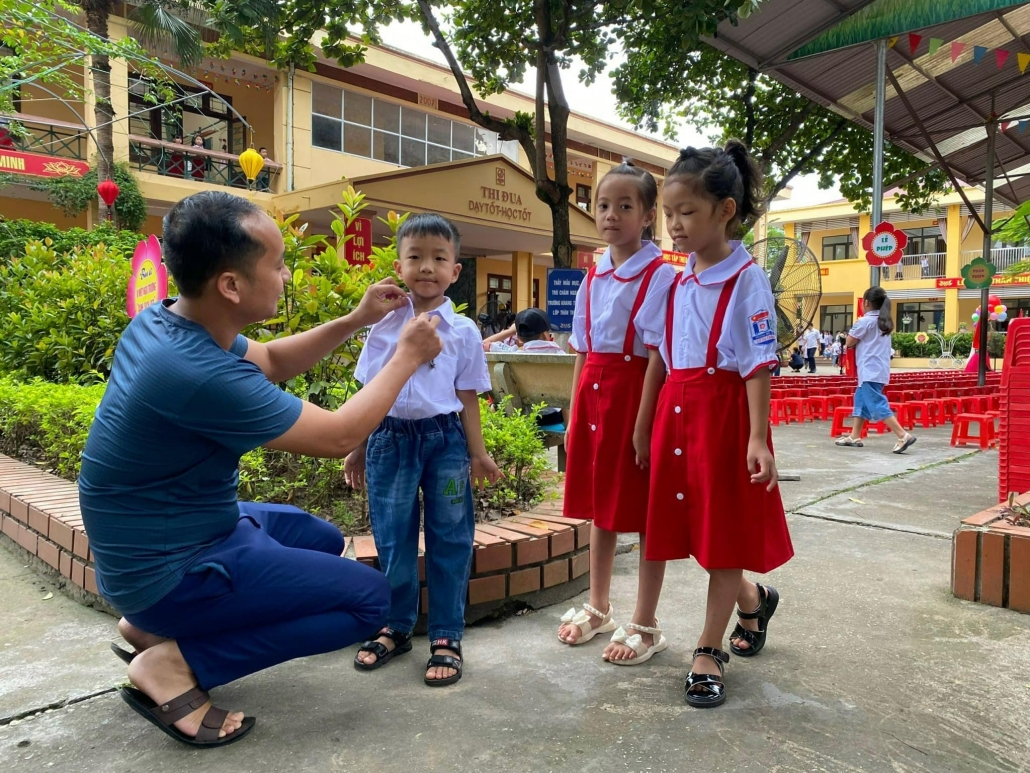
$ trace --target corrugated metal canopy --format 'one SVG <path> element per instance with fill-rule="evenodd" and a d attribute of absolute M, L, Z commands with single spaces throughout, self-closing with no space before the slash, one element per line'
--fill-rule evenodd
<path fill-rule="evenodd" d="M 986 180 L 986 125 L 992 114 L 1004 120 L 1030 119 L 1030 72 L 1021 74 L 1018 54 L 1030 54 L 1030 3 L 1007 0 L 971 0 L 967 3 L 940 3 L 927 10 L 925 18 L 953 18 L 946 22 L 916 29 L 903 26 L 903 13 L 891 35 L 902 36 L 888 52 L 888 65 L 950 167 L 959 179 L 978 186 Z M 876 5 L 890 0 L 763 0 L 758 11 L 735 27 L 724 22 L 710 44 L 870 130 L 874 119 L 875 51 L 871 41 L 795 59 L 792 55 L 826 45 L 837 30 L 877 11 Z M 997 134 L 995 196 L 1014 205 L 1030 199 L 1030 132 L 1021 133 L 1017 122 Z M 932 163 L 935 159 L 908 111 L 888 82 L 884 130 L 890 141 Z M 907 35 L 911 31 L 923 36 L 922 43 L 911 56 Z M 998 68 L 994 53 L 999 48 L 1011 52 L 1004 66 Z M 977 64 L 973 59 L 976 45 L 990 50 Z M 927 51 L 930 38 L 945 41 L 932 55 Z M 953 62 L 951 42 L 967 44 Z M 881 13 L 874 26 L 881 33 L 886 23 Z M 990 5 L 992 11 L 955 19 Z M 861 35 L 850 28 L 848 33 L 855 40 Z"/>

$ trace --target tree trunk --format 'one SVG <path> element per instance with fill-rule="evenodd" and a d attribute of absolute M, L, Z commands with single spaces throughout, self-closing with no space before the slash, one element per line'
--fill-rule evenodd
<path fill-rule="evenodd" d="M 98 146 L 97 169 L 97 184 L 112 178 L 113 146 L 113 124 L 114 114 L 111 98 L 110 64 L 108 55 L 94 55 L 91 60 L 95 106 L 96 139 Z M 108 20 L 113 8 L 112 0 L 86 0 L 80 3 L 86 16 L 87 26 L 92 33 L 107 41 L 109 33 Z M 98 198 L 98 209 L 100 220 L 106 220 L 108 208 L 105 203 Z"/>

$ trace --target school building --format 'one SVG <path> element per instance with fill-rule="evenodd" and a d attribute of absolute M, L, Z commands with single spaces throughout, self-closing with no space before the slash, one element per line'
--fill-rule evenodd
<path fill-rule="evenodd" d="M 983 234 L 958 193 L 953 192 L 939 200 L 934 210 L 917 216 L 903 212 L 890 192 L 883 204 L 884 219 L 906 233 L 909 241 L 900 265 L 881 268 L 880 281 L 892 302 L 897 332 L 937 331 L 943 333 L 957 332 L 961 323 L 973 330 L 971 318 L 980 301 L 980 291 L 964 288 L 961 269 L 983 253 Z M 835 334 L 852 326 L 856 304 L 870 284 L 870 267 L 863 256 L 862 237 L 871 230 L 870 215 L 858 213 L 852 203 L 842 200 L 806 207 L 774 206 L 767 217 L 767 228 L 782 227 L 786 236 L 804 242 L 819 262 L 823 294 L 815 326 Z M 1030 314 L 1030 277 L 1022 276 L 1007 280 L 997 276 L 992 291 L 1008 308 L 1009 318 Z M 1030 258 L 1029 249 L 995 242 L 990 258 L 1000 272 L 1013 264 Z M 965 193 L 981 215 L 984 197 L 982 189 L 966 188 Z M 1009 205 L 995 201 L 995 220 L 1012 215 Z"/>
<path fill-rule="evenodd" d="M 438 211 L 456 222 L 462 233 L 463 280 L 460 290 L 472 313 L 546 306 L 546 272 L 551 265 L 551 212 L 538 198 L 523 148 L 471 123 L 449 69 L 389 47 L 373 47 L 362 64 L 346 70 L 320 56 L 313 72 L 278 72 L 256 57 L 237 52 L 229 61 L 205 59 L 192 75 L 203 85 L 176 79 L 176 103 L 156 107 L 146 101 L 147 83 L 123 61 L 112 61 L 115 160 L 130 163 L 149 205 L 145 230 L 160 235 L 162 217 L 174 202 L 197 191 L 218 188 L 237 189 L 267 209 L 299 214 L 311 232 L 330 234 L 331 214 L 348 182 L 367 196 L 374 243 L 384 243 L 389 230 L 377 218 L 389 212 Z M 590 214 L 597 182 L 626 155 L 661 180 L 678 153 L 673 146 L 575 112 L 568 127 L 571 234 L 580 265 L 589 265 L 601 243 Z M 77 162 L 92 160 L 96 151 L 88 130 L 95 124 L 92 102 L 64 102 L 38 88 L 27 86 L 17 96 L 15 122 L 26 130 L 15 146 L 0 146 L 0 162 L 18 163 L 17 154 L 34 153 Z M 94 214 L 70 219 L 25 184 L 0 187 L 0 215 L 50 221 L 64 227 L 87 226 Z M 534 99 L 511 91 L 479 101 L 481 108 L 500 118 L 535 110 Z M 250 194 L 236 157 L 250 145 L 267 148 L 270 160 Z M 111 18 L 111 34 L 115 39 L 128 34 L 125 19 Z M 69 72 L 90 90 L 89 71 L 69 67 Z M 203 147 L 189 147 L 197 134 L 203 138 Z"/>

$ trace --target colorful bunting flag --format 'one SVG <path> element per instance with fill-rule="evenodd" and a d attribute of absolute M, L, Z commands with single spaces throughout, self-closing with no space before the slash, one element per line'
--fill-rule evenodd
<path fill-rule="evenodd" d="M 908 38 L 910 47 L 910 51 L 913 56 L 917 49 L 923 38 L 924 37 L 920 35 L 915 33 L 909 33 Z"/>
<path fill-rule="evenodd" d="M 986 54 L 988 49 L 982 46 L 974 46 L 974 52 L 973 56 L 975 64 L 979 64 L 983 59 Z"/>
<path fill-rule="evenodd" d="M 1000 49 L 995 50 L 995 55 L 998 69 L 1002 69 L 1010 54 L 1009 50 Z"/>
<path fill-rule="evenodd" d="M 960 55 L 962 54 L 965 48 L 965 44 L 961 42 L 953 42 L 951 45 L 951 59 L 954 64 Z"/>
<path fill-rule="evenodd" d="M 1019 122 L 1018 130 L 1020 134 L 1024 134 L 1027 128 L 1029 122 L 1027 120 L 1023 120 Z"/>
<path fill-rule="evenodd" d="M 1017 53 L 1017 59 L 1020 71 L 1023 74 L 1025 74 L 1027 68 L 1030 63 L 1030 53 Z"/>
<path fill-rule="evenodd" d="M 930 56 L 931 55 L 935 54 L 943 44 L 945 42 L 941 39 L 935 38 L 930 38 L 929 49 Z"/>
<path fill-rule="evenodd" d="M 894 48 L 898 40 L 898 36 L 894 36 L 889 39 L 888 43 L 888 47 L 890 48 Z"/>

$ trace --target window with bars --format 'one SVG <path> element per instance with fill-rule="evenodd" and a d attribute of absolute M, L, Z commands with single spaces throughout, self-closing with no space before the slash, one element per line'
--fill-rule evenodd
<path fill-rule="evenodd" d="M 849 234 L 840 236 L 824 237 L 822 241 L 822 261 L 847 260 L 853 258 L 853 243 Z"/>
<path fill-rule="evenodd" d="M 499 138 L 496 133 L 375 97 L 326 85 L 318 82 L 312 84 L 312 146 L 409 167 L 463 160 L 499 152 Z"/>
<path fill-rule="evenodd" d="M 929 255 L 946 252 L 946 245 L 937 226 L 923 228 L 909 229 L 904 230 L 908 237 L 908 244 L 905 251 L 907 255 Z"/>

